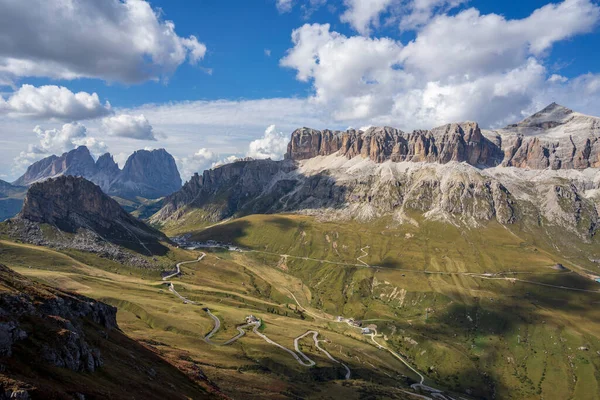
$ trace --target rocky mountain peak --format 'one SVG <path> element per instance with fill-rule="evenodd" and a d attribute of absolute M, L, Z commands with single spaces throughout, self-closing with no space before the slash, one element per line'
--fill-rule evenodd
<path fill-rule="evenodd" d="M 163 249 L 159 242 L 167 240 L 163 234 L 146 225 L 123 210 L 119 204 L 103 192 L 100 187 L 81 177 L 61 176 L 33 184 L 26 194 L 22 210 L 15 218 L 15 222 L 24 221 L 35 224 L 47 224 L 63 232 L 78 234 L 86 232 L 96 236 L 99 241 L 112 243 L 152 255 L 151 247 Z"/>
<path fill-rule="evenodd" d="M 507 129 L 514 128 L 530 128 L 543 130 L 547 129 L 551 129 L 561 125 L 567 122 L 572 118 L 574 111 L 568 108 L 553 102 L 542 110 L 534 114 L 515 124 L 507 126 Z"/>
<path fill-rule="evenodd" d="M 111 185 L 110 193 L 122 197 L 132 197 L 139 196 L 147 198 L 159 198 L 170 194 L 180 189 L 182 184 L 180 175 L 173 157 L 164 149 L 150 150 L 139 150 L 132 154 L 128 159 L 122 171 L 115 181 Z"/>
<path fill-rule="evenodd" d="M 138 197 L 154 199 L 166 196 L 178 190 L 181 186 L 181 179 L 174 158 L 164 149 L 150 151 L 144 150 L 137 151 L 129 157 L 122 172 L 110 153 L 103 154 L 95 162 L 88 148 L 83 145 L 58 157 L 53 155 L 32 164 L 24 175 L 14 182 L 15 185 L 26 186 L 48 179 L 64 175 L 81 176 L 100 186 L 103 191 L 111 195 L 133 199 Z"/>

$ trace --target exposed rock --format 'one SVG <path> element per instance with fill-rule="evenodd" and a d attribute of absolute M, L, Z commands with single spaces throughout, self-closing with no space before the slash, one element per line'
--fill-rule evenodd
<path fill-rule="evenodd" d="M 344 132 L 304 128 L 293 131 L 286 158 L 293 160 L 303 160 L 337 153 L 348 158 L 358 157 L 367 158 L 379 163 L 389 160 L 396 162 L 405 161 L 446 163 L 452 161 L 465 162 L 478 167 L 489 167 L 500 165 L 537 169 L 584 169 L 590 167 L 600 167 L 600 118 L 587 116 L 553 103 L 543 110 L 520 122 L 496 131 L 482 131 L 476 123 L 470 122 L 446 125 L 430 130 L 419 130 L 409 133 L 388 127 L 374 127 L 364 131 L 349 130 Z"/>
<path fill-rule="evenodd" d="M 116 319 L 117 308 L 84 296 L 63 291 L 34 282 L 0 264 L 0 362 L 2 366 L 0 384 L 0 399 L 99 399 L 104 398 L 127 399 L 134 393 L 136 398 L 173 398 L 173 388 L 177 388 L 175 397 L 201 399 L 218 397 L 218 389 L 204 379 L 197 378 L 194 383 L 181 372 L 161 358 L 157 353 L 125 336 L 119 329 Z M 114 388 L 128 388 L 121 393 Z M 155 379 L 148 379 L 153 371 Z"/>
<path fill-rule="evenodd" d="M 348 158 L 358 157 L 367 158 L 380 163 L 389 160 L 396 162 L 405 161 L 411 161 L 418 162 L 423 161 L 445 163 L 452 161 L 465 162 L 477 166 L 491 166 L 498 165 L 502 160 L 500 149 L 492 142 L 483 136 L 478 125 L 472 122 L 458 124 L 450 124 L 427 131 L 415 131 L 409 134 L 390 127 L 373 127 L 364 132 L 353 130 L 332 132 L 328 130 L 322 131 L 305 128 L 293 131 L 286 158 L 293 160 L 303 160 L 315 157 L 319 155 L 324 156 L 338 153 Z"/>
<path fill-rule="evenodd" d="M 35 163 L 29 167 L 24 175 L 14 182 L 15 185 L 26 186 L 53 177 L 64 175 L 91 177 L 95 175 L 96 171 L 96 165 L 87 147 L 81 146 L 73 150 L 65 153 L 59 157 L 53 155 Z"/>
<path fill-rule="evenodd" d="M 80 176 L 98 185 L 107 194 L 133 199 L 137 197 L 156 199 L 172 193 L 181 188 L 181 179 L 173 157 L 163 149 L 150 151 L 142 150 L 136 152 L 129 157 L 122 172 L 109 153 L 104 154 L 95 161 L 86 146 L 81 146 L 76 149 L 66 153 L 59 157 L 53 155 L 30 165 L 25 174 L 15 181 L 15 185 L 27 186 L 51 178 L 62 176 Z"/>
<path fill-rule="evenodd" d="M 137 151 L 129 157 L 122 171 L 117 178 L 111 185 L 109 194 L 127 198 L 132 198 L 136 196 L 155 199 L 168 195 L 180 189 L 182 184 L 180 175 L 173 157 L 163 149 L 149 151 L 143 150 Z"/>
<path fill-rule="evenodd" d="M 16 218 L 7 225 L 12 235 L 30 243 L 41 244 L 80 249 L 97 253 L 117 261 L 140 262 L 135 256 L 121 250 L 121 246 L 141 253 L 145 255 L 162 254 L 168 249 L 159 242 L 168 240 L 163 234 L 133 217 L 122 209 L 117 202 L 103 193 L 99 187 L 83 178 L 68 176 L 63 176 L 31 185 L 27 193 L 23 208 Z M 39 228 L 40 224 L 46 224 L 60 231 L 53 235 L 47 235 Z M 74 237 L 63 237 L 60 232 L 74 234 Z"/>
<path fill-rule="evenodd" d="M 37 289 L 34 284 L 25 278 L 19 276 L 5 266 L 0 265 L 0 280 L 11 289 L 8 293 L 3 292 L 0 297 L 0 357 L 8 357 L 12 356 L 16 346 L 27 346 L 28 351 L 32 351 L 39 355 L 39 361 L 55 366 L 72 370 L 93 372 L 103 364 L 101 353 L 86 341 L 86 335 L 83 328 L 84 320 L 88 320 L 105 329 L 109 330 L 117 328 L 116 317 L 116 308 L 84 297 L 61 293 L 48 288 Z M 48 336 L 47 331 L 52 331 L 54 335 Z M 45 329 L 46 333 L 41 337 L 40 333 Z M 10 398 L 15 398 L 14 391 Z"/>

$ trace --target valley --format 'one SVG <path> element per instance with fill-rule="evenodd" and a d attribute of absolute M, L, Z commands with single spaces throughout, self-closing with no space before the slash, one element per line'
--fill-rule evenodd
<path fill-rule="evenodd" d="M 362 390 L 393 398 L 491 398 L 536 398 L 547 391 L 559 390 L 567 397 L 595 399 L 598 385 L 599 317 L 600 292 L 597 284 L 579 273 L 592 267 L 546 249 L 531 237 L 524 239 L 494 224 L 470 234 L 440 223 L 420 221 L 418 226 L 395 225 L 381 221 L 369 225 L 333 224 L 298 215 L 256 216 L 235 219 L 189 235 L 191 245 L 213 240 L 228 246 L 203 246 L 197 250 L 178 249 L 179 266 L 161 278 L 160 272 L 112 271 L 103 268 L 101 260 L 88 256 L 85 264 L 54 250 L 2 241 L 0 259 L 19 273 L 67 290 L 74 290 L 118 307 L 117 321 L 126 334 L 157 349 L 163 356 L 182 369 L 198 368 L 225 393 L 233 398 L 288 397 L 320 398 L 321 389 L 333 396 L 359 398 Z M 366 334 L 348 322 L 349 317 L 371 330 Z M 256 322 L 244 321 L 250 315 L 256 316 Z"/>

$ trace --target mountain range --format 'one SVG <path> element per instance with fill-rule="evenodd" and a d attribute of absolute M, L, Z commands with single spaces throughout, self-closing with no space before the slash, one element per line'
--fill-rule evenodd
<path fill-rule="evenodd" d="M 32 164 L 22 176 L 12 184 L 19 186 L 27 186 L 51 178 L 65 175 L 80 176 L 98 185 L 107 194 L 128 199 L 139 197 L 150 199 L 160 198 L 176 191 L 181 187 L 181 178 L 174 159 L 165 149 L 151 150 L 139 150 L 133 153 L 127 160 L 122 171 L 109 153 L 107 153 L 94 160 L 87 147 L 81 146 L 60 156 L 53 155 Z"/>
<path fill-rule="evenodd" d="M 0 222 L 16 215 L 21 209 L 27 188 L 31 185 L 52 178 L 63 176 L 80 176 L 96 184 L 106 193 L 116 198 L 129 211 L 133 211 L 140 207 L 151 210 L 157 207 L 157 200 L 180 189 L 182 182 L 174 159 L 165 149 L 153 150 L 140 150 L 133 153 L 127 160 L 122 171 L 111 154 L 107 153 L 94 160 L 88 148 L 83 145 L 60 156 L 53 155 L 36 162 L 29 166 L 24 174 L 11 184 L 0 180 Z"/>
<path fill-rule="evenodd" d="M 150 219 L 157 224 L 180 224 L 188 220 L 203 220 L 212 223 L 231 217 L 259 213 L 300 212 L 336 220 L 354 219 L 367 221 L 387 215 L 399 221 L 410 219 L 411 212 L 423 214 L 427 218 L 474 226 L 483 221 L 496 220 L 504 225 L 527 220 L 536 225 L 560 227 L 588 241 L 598 230 L 598 206 L 600 202 L 600 178 L 594 168 L 600 167 L 600 118 L 584 115 L 554 103 L 516 124 L 497 130 L 483 130 L 474 122 L 448 124 L 437 128 L 406 133 L 390 127 L 373 127 L 366 130 L 333 131 L 304 128 L 293 131 L 284 161 L 261 160 L 236 162 L 197 174 L 178 191 L 165 199 L 163 208 Z"/>

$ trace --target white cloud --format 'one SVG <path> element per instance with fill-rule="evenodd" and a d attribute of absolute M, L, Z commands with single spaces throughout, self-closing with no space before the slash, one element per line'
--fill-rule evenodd
<path fill-rule="evenodd" d="M 265 56 L 270 57 L 271 55 L 271 50 L 269 49 L 264 49 L 264 52 Z"/>
<path fill-rule="evenodd" d="M 349 23 L 356 31 L 364 35 L 369 35 L 372 26 L 377 27 L 379 24 L 380 14 L 384 12 L 395 0 L 344 0 L 344 3 L 347 7 L 346 11 L 340 17 L 341 21 Z"/>
<path fill-rule="evenodd" d="M 484 126 L 496 126 L 530 108 L 547 88 L 548 78 L 544 60 L 554 43 L 590 31 L 600 18 L 600 8 L 588 0 L 566 0 L 561 3 L 544 6 L 523 19 L 510 20 L 495 14 L 482 15 L 473 7 L 452 16 L 442 15 L 435 17 L 417 33 L 416 38 L 405 46 L 400 42 L 387 38 L 350 37 L 331 31 L 328 24 L 305 25 L 291 33 L 293 46 L 281 61 L 281 65 L 295 69 L 298 80 L 312 83 L 314 91 L 311 101 L 328 111 L 334 120 L 353 124 L 390 124 L 406 129 L 431 127 L 437 124 L 466 119 L 477 120 Z M 442 3 L 429 0 L 429 5 Z"/>
<path fill-rule="evenodd" d="M 294 5 L 294 0 L 276 0 L 276 6 L 279 12 L 282 13 L 287 13 L 291 11 Z"/>
<path fill-rule="evenodd" d="M 187 180 L 195 173 L 202 173 L 204 170 L 209 168 L 218 160 L 219 156 L 207 148 L 200 148 L 196 153 L 188 157 L 176 158 L 177 164 L 183 179 Z"/>
<path fill-rule="evenodd" d="M 0 69 L 0 81 L 9 82 L 22 77 L 48 77 L 58 79 L 94 78 L 129 83 L 136 83 L 168 77 L 185 61 L 196 63 L 203 58 L 206 52 L 206 46 L 199 42 L 195 36 L 184 38 L 177 35 L 173 22 L 162 20 L 160 11 L 153 10 L 149 3 L 143 0 L 98 0 L 56 1 L 21 0 L 17 1 L 2 1 L 0 16 Z"/>
<path fill-rule="evenodd" d="M 331 32 L 328 24 L 322 25 L 316 24 L 310 25 L 306 24 L 292 33 L 293 47 L 281 61 L 281 65 L 296 69 L 298 79 L 302 81 L 313 81 L 315 92 L 314 100 L 321 105 L 332 108 L 334 118 L 340 120 L 363 119 L 375 117 L 382 113 L 388 113 L 392 108 L 394 95 L 408 87 L 412 78 L 399 68 L 402 44 L 389 38 L 373 39 L 360 36 L 347 37 L 336 32 Z"/>
<path fill-rule="evenodd" d="M 554 83 L 564 83 L 568 81 L 568 78 L 565 77 L 558 74 L 552 74 L 548 79 L 549 82 Z"/>
<path fill-rule="evenodd" d="M 54 154 L 59 155 L 74 149 L 80 146 L 86 146 L 92 154 L 99 155 L 107 151 L 107 146 L 101 141 L 87 135 L 87 129 L 83 124 L 76 123 L 68 123 L 59 128 L 45 130 L 41 126 L 36 126 L 33 131 L 39 140 L 39 144 L 32 144 L 28 146 L 28 150 L 20 153 L 15 159 L 16 168 L 24 168 L 36 161 L 44 157 Z"/>
<path fill-rule="evenodd" d="M 400 27 L 401 31 L 406 31 L 416 29 L 428 23 L 435 15 L 446 12 L 463 4 L 470 0 L 410 0 L 406 6 L 406 10 L 400 15 Z"/>
<path fill-rule="evenodd" d="M 439 16 L 420 31 L 416 39 L 407 45 L 402 52 L 402 59 L 406 70 L 421 75 L 430 80 L 447 79 L 454 76 L 466 76 L 473 77 L 517 67 L 529 56 L 541 56 L 556 42 L 590 30 L 599 19 L 600 9 L 588 0 L 566 0 L 562 3 L 547 5 L 533 12 L 529 17 L 518 20 L 507 20 L 502 16 L 494 14 L 482 15 L 474 8 L 463 11 L 454 16 Z"/>
<path fill-rule="evenodd" d="M 50 85 L 38 87 L 26 84 L 13 93 L 5 101 L 0 95 L 0 114 L 4 113 L 15 117 L 52 118 L 73 121 L 101 117 L 109 114 L 112 112 L 110 103 L 101 104 L 97 93 L 92 93 L 82 92 L 74 93 L 65 87 Z"/>
<path fill-rule="evenodd" d="M 137 115 L 122 114 L 106 118 L 101 122 L 109 135 L 114 136 L 139 140 L 157 140 L 155 136 L 153 127 L 148 120 L 143 114 Z"/>
<path fill-rule="evenodd" d="M 286 153 L 289 140 L 289 136 L 281 132 L 277 132 L 275 125 L 270 125 L 266 130 L 262 138 L 252 141 L 249 146 L 249 149 L 246 155 L 256 159 L 265 159 L 269 158 L 273 160 L 281 160 Z"/>

